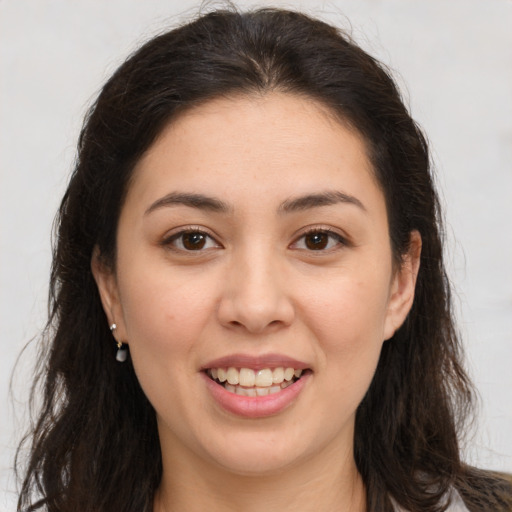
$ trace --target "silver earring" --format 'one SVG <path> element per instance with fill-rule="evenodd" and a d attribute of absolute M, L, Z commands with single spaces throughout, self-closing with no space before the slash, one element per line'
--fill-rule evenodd
<path fill-rule="evenodd" d="M 116 360 L 121 363 L 126 361 L 128 353 L 127 347 L 126 346 L 123 342 L 119 341 L 116 340 L 117 347 Z M 110 325 L 110 329 L 112 333 L 113 336 L 116 329 L 117 329 L 117 325 L 114 323 Z"/>

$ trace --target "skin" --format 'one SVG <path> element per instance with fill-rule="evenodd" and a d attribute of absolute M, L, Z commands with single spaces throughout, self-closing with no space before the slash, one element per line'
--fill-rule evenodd
<path fill-rule="evenodd" d="M 393 265 L 384 195 L 376 182 L 361 138 L 311 99 L 280 93 L 214 100 L 184 114 L 167 127 L 137 165 L 120 217 L 117 238 L 118 249 L 115 272 L 103 267 L 96 255 L 92 263 L 107 318 L 117 324 L 116 338 L 128 343 L 136 374 L 157 415 L 164 470 L 161 486 L 155 498 L 154 511 L 365 510 L 364 486 L 355 466 L 352 449 L 356 408 L 370 385 L 383 343 L 402 324 L 412 304 L 421 247 L 419 234 L 412 232 L 410 249 L 399 269 Z M 286 409 L 268 418 L 245 419 L 223 410 L 207 391 L 200 369 L 211 360 L 235 353 L 254 355 L 277 353 L 305 362 L 312 372 L 302 392 Z M 226 203 L 226 212 L 179 204 L 163 204 L 161 199 L 171 193 L 203 194 Z M 354 200 L 286 209 L 297 197 L 339 191 Z M 206 232 L 202 250 L 187 250 L 179 233 L 184 229 Z"/>

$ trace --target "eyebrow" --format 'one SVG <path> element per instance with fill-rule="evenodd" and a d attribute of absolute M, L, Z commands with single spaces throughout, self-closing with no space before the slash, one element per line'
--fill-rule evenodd
<path fill-rule="evenodd" d="M 355 205 L 365 212 L 367 211 L 361 201 L 355 197 L 339 191 L 325 191 L 327 192 L 309 194 L 286 200 L 279 206 L 278 213 L 289 213 L 342 203 Z M 232 207 L 219 199 L 202 194 L 194 193 L 188 193 L 172 192 L 157 200 L 146 210 L 144 216 L 160 208 L 180 205 L 213 212 L 222 213 L 228 213 L 233 211 Z"/>
<path fill-rule="evenodd" d="M 362 202 L 355 197 L 339 191 L 326 191 L 326 192 L 310 194 L 287 200 L 282 203 L 279 208 L 279 212 L 287 213 L 306 210 L 318 207 L 334 205 L 340 203 L 350 204 L 356 206 L 365 212 L 367 211 Z"/>
<path fill-rule="evenodd" d="M 232 208 L 224 202 L 218 199 L 201 194 L 193 193 L 186 193 L 172 192 L 152 203 L 148 209 L 146 210 L 144 215 L 147 215 L 152 212 L 163 207 L 174 206 L 181 205 L 208 211 L 222 213 L 230 212 Z"/>

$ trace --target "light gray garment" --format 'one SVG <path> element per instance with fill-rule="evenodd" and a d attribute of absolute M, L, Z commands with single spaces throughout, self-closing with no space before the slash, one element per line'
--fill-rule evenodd
<path fill-rule="evenodd" d="M 468 508 L 466 507 L 457 491 L 453 489 L 451 492 L 451 503 L 448 509 L 446 509 L 446 512 L 469 512 Z M 401 508 L 401 507 L 395 506 L 397 512 L 408 512 Z"/>
<path fill-rule="evenodd" d="M 447 510 L 447 512 L 469 512 L 469 511 L 463 502 L 460 496 L 456 491 L 452 491 L 452 502 L 450 506 Z"/>

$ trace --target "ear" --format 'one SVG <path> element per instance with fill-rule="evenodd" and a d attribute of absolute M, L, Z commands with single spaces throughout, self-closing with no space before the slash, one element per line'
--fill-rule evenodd
<path fill-rule="evenodd" d="M 395 272 L 392 281 L 384 332 L 384 339 L 386 340 L 392 337 L 396 331 L 404 322 L 412 306 L 414 299 L 416 282 L 419 269 L 422 244 L 421 236 L 417 230 L 411 231 L 408 252 L 403 257 L 402 265 Z"/>
<path fill-rule="evenodd" d="M 114 334 L 116 341 L 126 342 L 126 332 L 124 324 L 121 304 L 116 277 L 114 270 L 103 261 L 98 247 L 95 247 L 91 261 L 91 270 L 97 286 L 104 311 L 108 320 L 109 326 L 115 323 L 117 327 Z"/>

